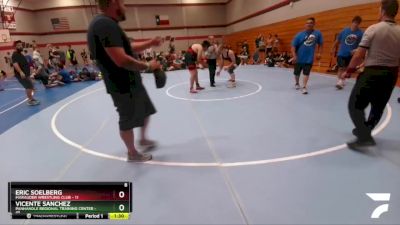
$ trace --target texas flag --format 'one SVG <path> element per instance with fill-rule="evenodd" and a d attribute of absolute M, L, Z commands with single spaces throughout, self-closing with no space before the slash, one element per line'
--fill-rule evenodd
<path fill-rule="evenodd" d="M 166 26 L 170 25 L 169 16 L 167 15 L 156 15 L 156 24 L 159 25 L 166 25 Z"/>

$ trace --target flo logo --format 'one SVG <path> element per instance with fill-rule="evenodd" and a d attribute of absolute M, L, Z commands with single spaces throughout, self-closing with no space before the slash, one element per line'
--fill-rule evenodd
<path fill-rule="evenodd" d="M 373 219 L 379 219 L 383 213 L 388 212 L 389 210 L 389 204 L 391 194 L 389 193 L 366 193 L 367 196 L 376 202 L 385 202 L 388 204 L 383 204 L 379 206 L 372 212 L 371 217 Z"/>

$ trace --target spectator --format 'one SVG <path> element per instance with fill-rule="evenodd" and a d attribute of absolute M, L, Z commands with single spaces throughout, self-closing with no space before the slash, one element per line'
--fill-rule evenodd
<path fill-rule="evenodd" d="M 259 51 L 255 51 L 255 53 L 253 55 L 253 64 L 256 65 L 260 64 L 261 60 L 259 55 Z"/>
<path fill-rule="evenodd" d="M 240 60 L 240 65 L 247 65 L 248 61 L 249 55 L 247 47 L 243 46 L 242 50 L 239 56 L 238 57 Z"/>
<path fill-rule="evenodd" d="M 273 34 L 269 34 L 266 42 L 266 53 L 267 55 L 271 52 L 273 51 L 274 39 L 272 35 Z"/>
<path fill-rule="evenodd" d="M 60 56 L 59 57 L 59 62 L 64 65 L 66 64 L 66 55 L 64 51 L 59 48 L 59 46 L 56 46 L 55 49 L 56 55 Z"/>
<path fill-rule="evenodd" d="M 259 46 L 260 60 L 263 60 L 265 57 L 266 48 L 266 44 L 264 36 L 261 36 L 260 43 L 259 41 Z"/>
<path fill-rule="evenodd" d="M 169 54 L 174 54 L 175 53 L 175 49 L 174 38 L 171 38 L 169 44 L 168 50 Z"/>
<path fill-rule="evenodd" d="M 292 58 L 288 53 L 286 50 L 284 53 L 280 55 L 277 65 L 280 67 L 282 67 L 289 68 L 292 64 L 293 66 L 291 59 Z"/>
<path fill-rule="evenodd" d="M 33 65 L 33 59 L 31 55 L 30 55 L 26 49 L 24 51 L 24 55 L 27 61 L 29 66 L 32 67 Z"/>
<path fill-rule="evenodd" d="M 82 81 L 87 81 L 91 80 L 91 75 L 89 71 L 85 66 L 79 74 L 79 79 Z"/>
<path fill-rule="evenodd" d="M 153 59 L 152 52 L 152 48 L 148 48 L 150 49 L 146 49 L 144 52 L 145 58 L 147 62 L 152 61 Z"/>
<path fill-rule="evenodd" d="M 273 51 L 275 52 L 279 52 L 280 44 L 280 40 L 278 36 L 278 34 L 275 34 L 273 45 Z"/>
<path fill-rule="evenodd" d="M 39 50 L 34 46 L 33 49 L 32 59 L 33 59 L 35 65 L 35 60 L 37 60 L 41 63 L 39 64 L 44 64 L 44 62 Z"/>
<path fill-rule="evenodd" d="M 184 50 L 182 50 L 180 55 L 179 55 L 176 63 L 181 65 L 181 69 L 186 69 L 186 65 L 185 60 L 186 51 Z"/>
<path fill-rule="evenodd" d="M 10 68 L 13 68 L 11 56 L 10 52 L 7 52 L 6 56 L 4 57 L 6 65 L 10 66 Z"/>
<path fill-rule="evenodd" d="M 88 57 L 87 53 L 85 48 L 84 48 L 81 53 L 81 56 L 84 63 L 84 65 L 88 65 L 89 64 Z"/>
<path fill-rule="evenodd" d="M 275 65 L 275 58 L 272 52 L 268 52 L 268 54 L 265 61 L 265 65 L 269 67 L 274 67 Z"/>
<path fill-rule="evenodd" d="M 242 45 L 242 49 L 246 49 L 247 55 L 250 55 L 250 48 L 248 43 L 247 40 L 244 40 L 243 44 Z"/>
<path fill-rule="evenodd" d="M 66 54 L 68 61 L 69 59 L 70 64 L 76 67 L 76 66 L 78 63 L 77 61 L 75 52 L 71 45 L 68 45 L 67 56 Z"/>
<path fill-rule="evenodd" d="M 59 54 L 58 56 L 53 46 L 51 45 L 53 44 L 49 44 L 47 45 L 48 49 L 48 53 L 49 57 L 48 56 L 49 62 L 49 64 L 53 66 L 57 65 L 59 61 Z"/>
<path fill-rule="evenodd" d="M 259 34 L 255 40 L 256 49 L 259 49 L 260 47 L 260 43 L 262 38 L 262 34 Z"/>
<path fill-rule="evenodd" d="M 185 53 L 185 51 L 183 51 L 179 54 L 178 54 L 173 62 L 173 66 L 175 70 L 185 69 L 184 57 L 183 56 Z"/>
<path fill-rule="evenodd" d="M 6 78 L 6 72 L 5 72 L 2 70 L 0 70 L 0 91 L 4 91 L 5 89 L 4 85 L 4 81 Z"/>
<path fill-rule="evenodd" d="M 32 48 L 37 49 L 37 44 L 35 40 L 32 40 Z"/>
<path fill-rule="evenodd" d="M 45 87 L 46 88 L 51 88 L 57 86 L 56 84 L 50 84 L 49 81 L 49 77 L 50 77 L 48 72 L 45 68 L 44 66 L 38 59 L 34 59 L 34 71 L 31 77 L 35 79 L 40 80 L 41 82 Z"/>
<path fill-rule="evenodd" d="M 58 67 L 59 71 L 58 73 L 62 78 L 62 82 L 67 84 L 72 82 L 72 80 L 69 72 L 66 70 L 64 65 L 60 63 L 59 65 L 58 63 Z"/>

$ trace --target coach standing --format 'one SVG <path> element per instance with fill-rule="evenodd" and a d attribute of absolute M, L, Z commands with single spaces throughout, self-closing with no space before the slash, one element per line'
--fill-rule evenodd
<path fill-rule="evenodd" d="M 34 91 L 34 86 L 32 81 L 30 78 L 30 68 L 29 64 L 27 60 L 23 54 L 23 49 L 22 42 L 19 40 L 14 42 L 15 49 L 14 53 L 12 55 L 12 62 L 14 69 L 15 76 L 19 82 L 24 88 L 25 89 L 28 100 L 27 104 L 31 106 L 35 106 L 40 104 L 40 102 L 33 97 Z"/>
<path fill-rule="evenodd" d="M 87 38 L 90 52 L 93 56 L 103 75 L 107 92 L 110 94 L 119 114 L 119 121 L 120 135 L 128 150 L 128 161 L 132 161 L 141 162 L 151 160 L 152 156 L 149 154 L 143 154 L 138 152 L 135 146 L 133 129 L 137 127 L 141 127 L 141 136 L 139 141 L 140 145 L 148 147 L 154 147 L 156 142 L 147 139 L 146 132 L 150 116 L 156 113 L 156 110 L 152 103 L 142 82 L 140 71 L 146 70 L 153 71 L 160 68 L 160 64 L 154 61 L 144 63 L 134 57 L 135 53 L 141 52 L 153 46 L 161 45 L 162 39 L 158 37 L 145 42 L 137 43 L 131 43 L 127 36 L 118 23 L 122 21 L 126 20 L 125 11 L 124 0 L 97 0 L 102 13 L 94 18 L 89 27 Z"/>

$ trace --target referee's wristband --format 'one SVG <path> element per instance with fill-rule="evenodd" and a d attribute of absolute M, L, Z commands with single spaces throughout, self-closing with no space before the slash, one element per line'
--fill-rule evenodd
<path fill-rule="evenodd" d="M 345 71 L 348 73 L 353 73 L 357 71 L 357 69 L 355 68 L 349 68 Z"/>

